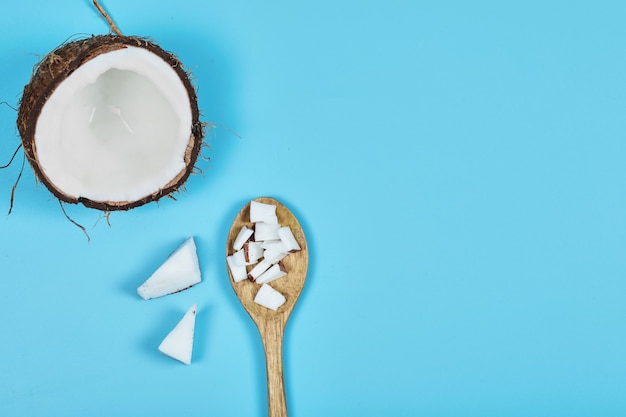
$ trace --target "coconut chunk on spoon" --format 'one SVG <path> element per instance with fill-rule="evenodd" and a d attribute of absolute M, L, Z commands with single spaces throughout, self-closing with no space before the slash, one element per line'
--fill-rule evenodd
<path fill-rule="evenodd" d="M 243 247 L 246 262 L 250 264 L 256 263 L 259 259 L 263 257 L 264 249 L 261 242 L 246 242 Z"/>
<path fill-rule="evenodd" d="M 249 264 L 246 260 L 245 252 L 243 248 L 242 248 L 229 257 L 234 265 L 237 266 L 246 266 Z"/>
<path fill-rule="evenodd" d="M 191 364 L 193 350 L 193 346 L 195 326 L 195 320 L 197 311 L 197 307 L 194 303 L 178 323 L 164 339 L 157 349 L 164 354 L 187 365 Z"/>
<path fill-rule="evenodd" d="M 237 260 L 237 258 L 234 254 L 227 257 L 227 263 L 231 274 L 235 282 L 239 282 L 248 279 L 248 273 L 246 265 Z"/>
<path fill-rule="evenodd" d="M 287 273 L 284 268 L 280 263 L 275 264 L 257 278 L 255 281 L 258 284 L 266 284 L 270 282 L 274 281 L 287 275 Z"/>
<path fill-rule="evenodd" d="M 272 241 L 279 240 L 278 230 L 280 227 L 280 225 L 276 223 L 271 223 L 259 222 L 254 224 L 254 241 L 266 241 L 270 240 Z"/>
<path fill-rule="evenodd" d="M 260 243 L 262 248 L 266 250 L 271 249 L 280 251 L 287 252 L 287 247 L 285 246 L 281 240 L 267 240 L 265 241 L 261 241 Z"/>
<path fill-rule="evenodd" d="M 278 249 L 270 248 L 272 249 L 265 249 L 263 255 L 263 259 L 273 265 L 284 259 L 288 254 L 288 253 L 282 250 Z"/>
<path fill-rule="evenodd" d="M 201 282 L 201 274 L 194 237 L 190 237 L 171 254 L 164 262 L 137 290 L 138 294 L 145 300 L 156 298 L 181 291 Z"/>
<path fill-rule="evenodd" d="M 282 305 L 285 303 L 286 299 L 283 294 L 277 291 L 267 284 L 263 284 L 260 288 L 255 297 L 254 302 L 265 307 L 275 311 Z"/>
<path fill-rule="evenodd" d="M 264 259 L 263 259 L 253 267 L 248 274 L 248 278 L 252 281 L 254 281 L 262 274 L 269 269 L 272 265 L 271 263 Z"/>
<path fill-rule="evenodd" d="M 239 251 L 243 246 L 250 238 L 253 234 L 255 230 L 251 229 L 244 225 L 241 229 L 236 238 L 233 244 L 233 249 L 237 251 Z"/>
<path fill-rule="evenodd" d="M 278 224 L 278 219 L 276 213 L 276 206 L 272 204 L 263 203 L 256 201 L 251 201 L 250 206 L 250 221 L 253 223 L 261 222 L 274 224 Z"/>
<path fill-rule="evenodd" d="M 279 237 L 281 242 L 285 248 L 287 252 L 293 252 L 301 250 L 301 248 L 294 236 L 289 226 L 283 226 L 278 229 L 277 233 Z"/>

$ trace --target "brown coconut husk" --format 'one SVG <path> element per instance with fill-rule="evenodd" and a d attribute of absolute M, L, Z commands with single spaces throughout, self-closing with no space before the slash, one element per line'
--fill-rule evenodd
<path fill-rule="evenodd" d="M 200 151 L 204 136 L 204 126 L 200 119 L 196 92 L 188 74 L 179 60 L 173 55 L 147 39 L 133 36 L 121 36 L 117 34 L 108 34 L 77 40 L 63 44 L 44 57 L 36 67 L 29 83 L 25 86 L 18 110 L 17 127 L 19 131 L 25 154 L 37 177 L 59 200 L 72 204 L 81 203 L 87 207 L 101 210 L 107 212 L 115 210 L 128 210 L 160 199 L 165 196 L 171 196 L 185 183 L 192 172 Z M 87 198 L 70 196 L 59 189 L 48 179 L 39 163 L 35 141 L 35 132 L 38 118 L 45 103 L 58 86 L 79 67 L 88 61 L 104 53 L 122 49 L 130 46 L 144 48 L 160 57 L 171 66 L 181 79 L 189 95 L 189 104 L 192 114 L 192 127 L 185 158 L 186 168 L 166 185 L 152 194 L 135 201 L 95 201 Z"/>

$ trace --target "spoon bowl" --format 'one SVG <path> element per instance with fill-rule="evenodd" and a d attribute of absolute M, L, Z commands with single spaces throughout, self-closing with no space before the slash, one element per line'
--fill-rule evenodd
<path fill-rule="evenodd" d="M 279 224 L 283 226 L 289 226 L 301 250 L 288 255 L 282 262 L 288 275 L 268 284 L 286 297 L 286 302 L 275 311 L 262 306 L 253 301 L 261 285 L 249 280 L 234 282 L 230 269 L 227 268 L 232 286 L 240 301 L 258 328 L 263 342 L 265 352 L 268 386 L 268 405 L 270 417 L 287 417 L 287 410 L 285 396 L 282 357 L 282 343 L 284 331 L 287 321 L 299 297 L 305 282 L 308 265 L 308 250 L 304 233 L 298 221 L 291 211 L 277 200 L 263 196 L 254 201 L 275 205 Z M 227 256 L 234 254 L 233 243 L 243 225 L 252 228 L 250 220 L 250 203 L 247 203 L 241 210 L 234 220 L 228 237 L 226 252 Z"/>

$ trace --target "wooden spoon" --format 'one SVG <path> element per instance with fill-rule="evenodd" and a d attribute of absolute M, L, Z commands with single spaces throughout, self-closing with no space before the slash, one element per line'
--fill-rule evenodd
<path fill-rule="evenodd" d="M 287 411 L 284 384 L 282 357 L 282 345 L 284 330 L 288 319 L 302 290 L 306 278 L 308 263 L 308 250 L 303 230 L 294 215 L 283 204 L 272 198 L 262 197 L 254 200 L 258 202 L 275 205 L 279 224 L 283 226 L 289 226 L 301 249 L 300 251 L 290 254 L 282 261 L 288 275 L 269 283 L 273 288 L 285 296 L 286 301 L 276 312 L 253 302 L 254 298 L 261 285 L 248 280 L 235 283 L 228 268 L 231 284 L 240 301 L 259 329 L 265 350 L 268 388 L 268 404 L 270 417 L 287 417 Z M 250 204 L 248 203 L 239 213 L 232 224 L 227 243 L 227 256 L 234 253 L 233 243 L 242 226 L 252 227 L 250 220 Z"/>

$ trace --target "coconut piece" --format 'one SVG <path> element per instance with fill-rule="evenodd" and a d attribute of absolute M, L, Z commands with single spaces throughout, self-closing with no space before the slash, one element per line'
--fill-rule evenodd
<path fill-rule="evenodd" d="M 234 241 L 233 244 L 233 248 L 235 251 L 239 251 L 243 247 L 244 243 L 248 241 L 253 234 L 254 232 L 253 230 L 244 225 L 241 229 Z"/>
<path fill-rule="evenodd" d="M 275 264 L 257 278 L 255 282 L 261 284 L 266 284 L 275 280 L 283 277 L 287 275 L 286 271 L 281 263 Z"/>
<path fill-rule="evenodd" d="M 277 233 L 282 243 L 285 247 L 288 252 L 293 252 L 301 250 L 301 248 L 298 243 L 293 234 L 289 226 L 285 226 L 278 229 Z"/>
<path fill-rule="evenodd" d="M 264 250 L 262 246 L 262 242 L 246 242 L 243 246 L 245 256 L 245 260 L 248 264 L 252 264 L 257 263 L 259 259 L 263 257 Z"/>
<path fill-rule="evenodd" d="M 227 263 L 232 275 L 234 281 L 239 282 L 244 280 L 248 278 L 247 268 L 246 268 L 245 264 L 240 263 L 236 258 L 235 254 L 227 256 Z"/>
<path fill-rule="evenodd" d="M 194 303 L 183 317 L 159 345 L 158 350 L 164 354 L 187 365 L 191 364 L 193 347 L 195 324 L 195 320 L 197 311 L 197 307 Z"/>
<path fill-rule="evenodd" d="M 78 203 L 104 211 L 125 210 L 158 200 L 175 192 L 186 182 L 196 163 L 204 135 L 203 125 L 200 121 L 195 90 L 181 62 L 173 55 L 151 42 L 138 37 L 103 35 L 66 43 L 48 54 L 37 66 L 29 84 L 25 86 L 19 108 L 17 123 L 25 153 L 37 177 L 60 201 Z"/>
<path fill-rule="evenodd" d="M 263 241 L 262 240 L 261 245 L 263 249 L 270 249 L 279 250 L 285 252 L 287 252 L 287 248 L 286 248 L 281 240 L 266 240 L 268 241 Z"/>
<path fill-rule="evenodd" d="M 281 305 L 285 303 L 286 299 L 281 293 L 277 291 L 267 284 L 263 284 L 260 288 L 255 297 L 254 302 L 258 304 L 273 310 L 276 311 Z"/>
<path fill-rule="evenodd" d="M 263 256 L 264 260 L 265 260 L 271 264 L 275 264 L 285 258 L 288 254 L 288 253 L 281 248 L 272 248 L 264 250 Z"/>
<path fill-rule="evenodd" d="M 232 262 L 234 267 L 235 266 L 245 266 L 253 264 L 253 263 L 247 261 L 246 258 L 245 251 L 243 248 L 226 258 L 231 260 L 229 261 Z"/>
<path fill-rule="evenodd" d="M 261 203 L 253 200 L 250 204 L 250 221 L 254 223 L 261 222 L 274 224 L 278 223 L 276 212 L 276 206 L 271 204 Z"/>
<path fill-rule="evenodd" d="M 264 259 L 263 258 L 248 274 L 248 278 L 253 281 L 255 281 L 258 276 L 259 276 L 272 266 L 272 264 Z"/>
<path fill-rule="evenodd" d="M 190 237 L 171 254 L 164 262 L 137 290 L 138 294 L 145 300 L 179 292 L 201 282 L 201 275 L 194 238 Z"/>
<path fill-rule="evenodd" d="M 281 225 L 275 224 L 262 222 L 254 223 L 254 240 L 256 241 L 279 240 L 278 231 Z"/>

